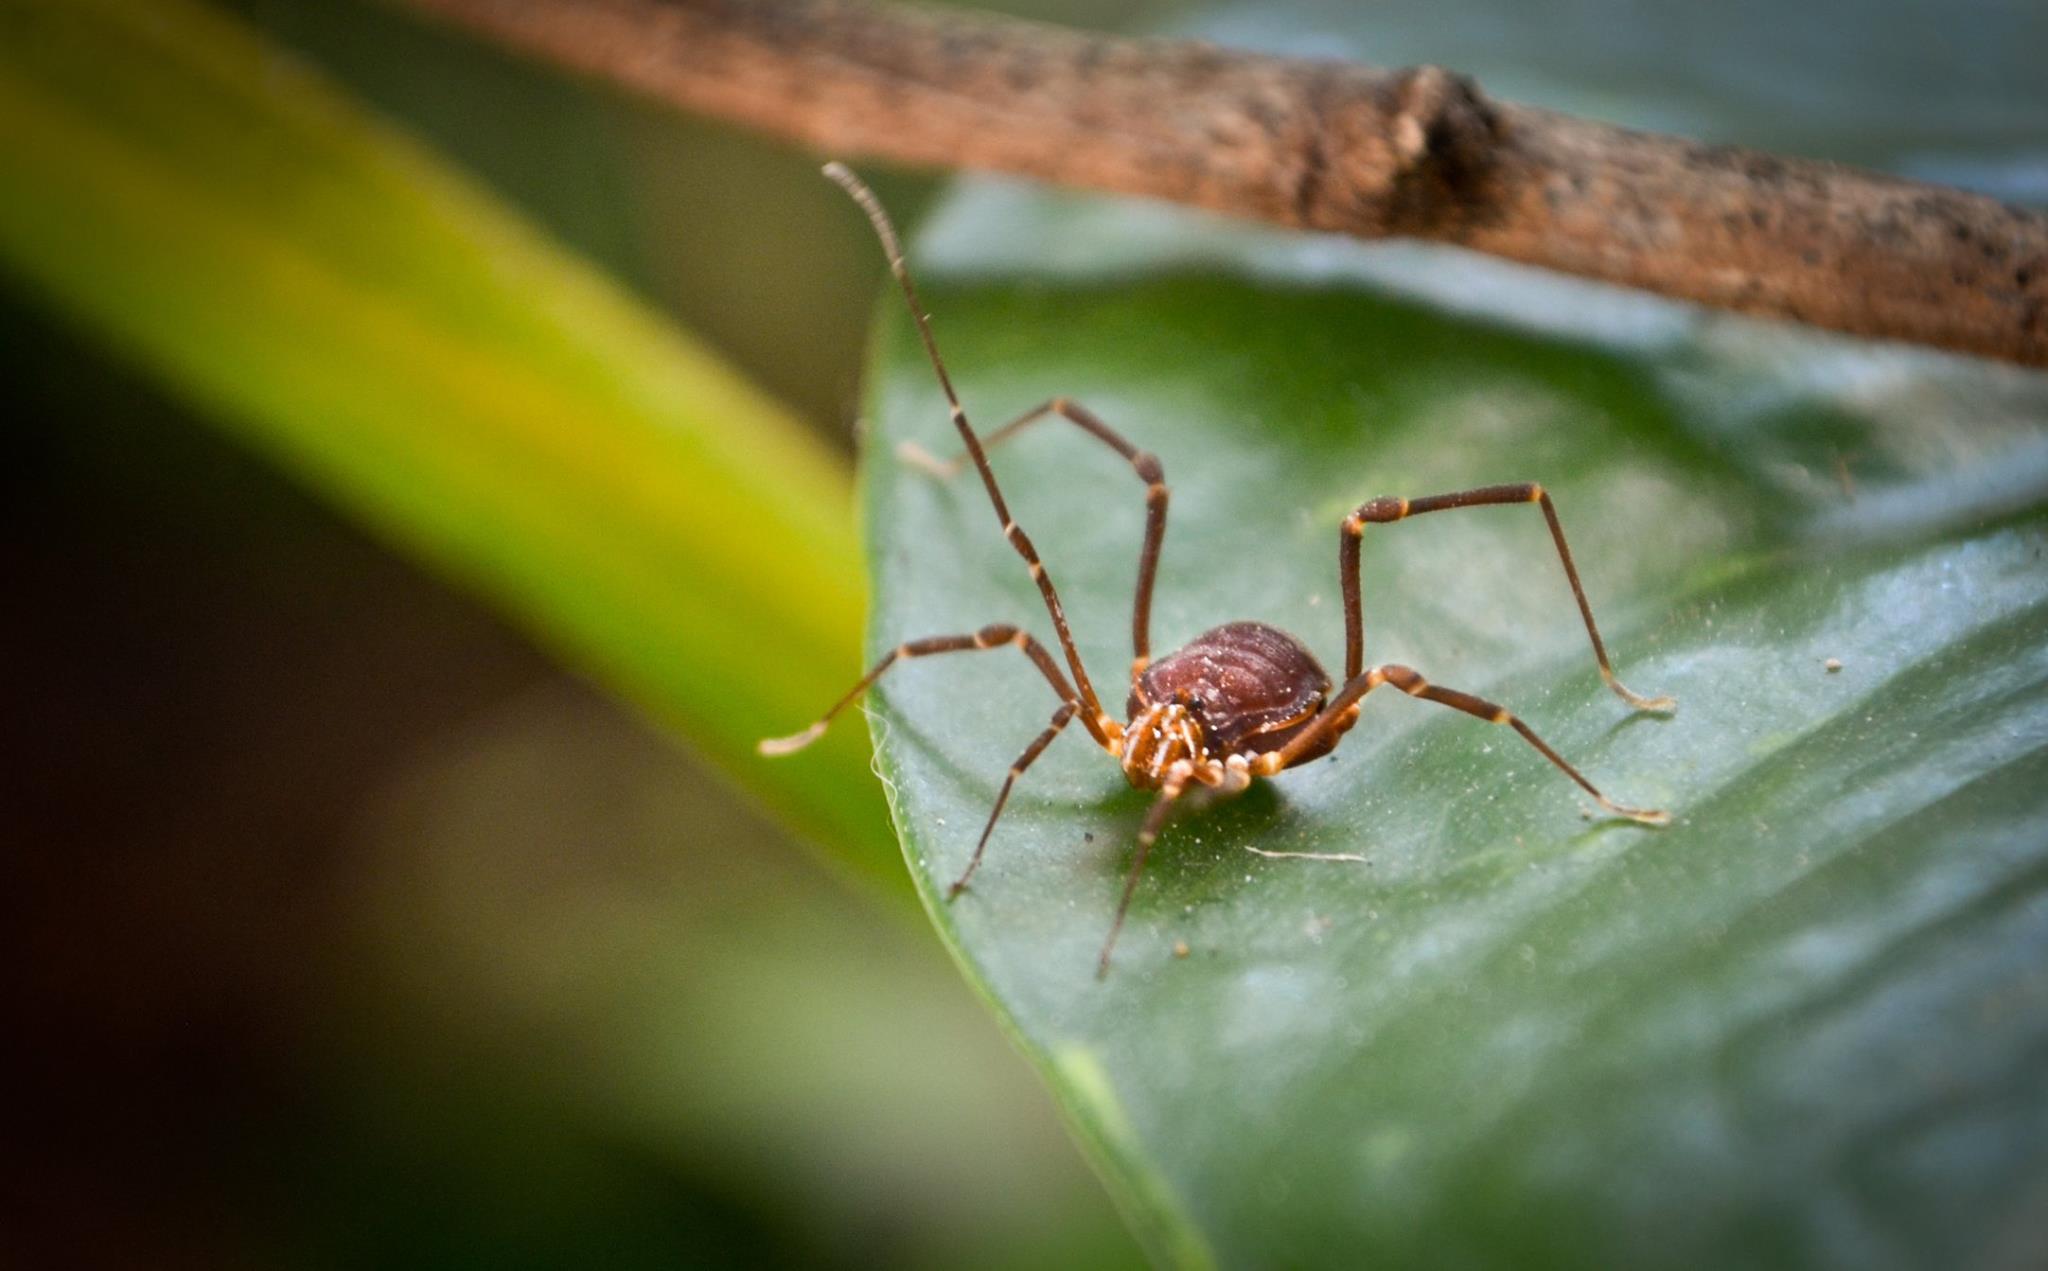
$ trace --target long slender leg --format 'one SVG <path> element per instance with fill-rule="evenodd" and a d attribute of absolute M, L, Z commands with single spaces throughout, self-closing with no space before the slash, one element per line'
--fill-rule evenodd
<path fill-rule="evenodd" d="M 1166 523 L 1169 493 L 1158 457 L 1135 446 L 1080 403 L 1058 396 L 1016 417 L 982 439 L 985 452 L 1042 418 L 1058 415 L 1104 443 L 1130 463 L 1136 475 L 1146 483 L 1146 523 L 1133 608 L 1133 681 L 1149 663 L 1149 620 L 1154 584 Z M 944 479 L 957 474 L 966 458 L 964 454 L 940 461 L 911 440 L 898 445 L 899 457 Z"/>
<path fill-rule="evenodd" d="M 983 446 L 968 420 L 940 356 L 893 227 L 875 195 L 850 170 L 837 162 L 825 165 L 824 174 L 842 187 L 867 215 L 882 244 L 890 268 L 906 300 L 937 379 L 949 403 L 951 418 L 980 476 L 1008 541 L 1024 560 L 1043 597 L 1079 694 L 1085 728 L 1106 748 L 1113 748 L 1112 738 L 1120 734 L 1120 725 L 1103 712 L 1100 701 L 1081 661 L 1056 589 L 1029 539 L 1011 515 L 985 455 Z"/>
<path fill-rule="evenodd" d="M 1148 812 L 1139 832 L 1136 851 L 1113 923 L 1102 946 L 1098 964 L 1097 979 L 1105 978 L 1109 969 L 1112 951 L 1125 920 L 1137 884 L 1152 845 L 1158 836 L 1175 801 L 1179 798 L 1190 773 L 1190 767 L 1183 761 L 1169 770 L 1158 797 Z"/>
<path fill-rule="evenodd" d="M 1539 483 L 1523 483 L 1485 487 L 1414 499 L 1383 497 L 1365 502 L 1344 521 L 1340 538 L 1340 577 L 1346 616 L 1346 675 L 1353 678 L 1363 671 L 1364 649 L 1360 587 L 1360 545 L 1365 525 L 1387 523 L 1434 511 L 1507 504 L 1539 503 L 1588 633 L 1603 681 L 1627 703 L 1638 710 L 1667 711 L 1675 709 L 1675 700 L 1667 696 L 1645 697 L 1632 692 L 1615 676 L 1551 499 Z"/>
<path fill-rule="evenodd" d="M 1501 706 L 1469 694 L 1433 685 L 1412 668 L 1388 663 L 1354 676 L 1316 719 L 1282 749 L 1260 757 L 1253 767 L 1257 775 L 1270 775 L 1287 767 L 1296 757 L 1309 751 L 1319 738 L 1341 722 L 1354 717 L 1356 701 L 1381 683 L 1390 684 L 1412 696 L 1441 704 L 1492 723 L 1508 725 L 1609 812 L 1646 824 L 1661 825 L 1670 822 L 1667 812 L 1634 808 L 1611 800 L 1545 742 L 1526 723 Z"/>
<path fill-rule="evenodd" d="M 758 753 L 770 757 L 786 755 L 804 748 L 821 736 L 836 715 L 866 692 L 884 672 L 899 660 L 959 651 L 974 651 L 1013 647 L 1022 650 L 1049 682 L 1064 703 L 1077 703 L 1077 697 L 1059 668 L 1041 644 L 1027 632 L 1009 624 L 991 624 L 970 635 L 937 636 L 905 642 L 883 657 L 842 697 L 806 730 L 786 737 L 765 739 L 757 744 Z"/>
<path fill-rule="evenodd" d="M 1253 776 L 1271 776 L 1291 766 L 1313 751 L 1334 733 L 1340 734 L 1356 723 L 1359 700 L 1386 681 L 1385 668 L 1375 667 L 1350 676 L 1339 691 L 1313 720 L 1280 749 L 1262 754 L 1251 762 L 1251 771 Z"/>
<path fill-rule="evenodd" d="M 1048 727 L 1027 747 L 1009 769 L 969 862 L 962 875 L 948 888 L 947 899 L 951 900 L 964 890 L 981 862 L 989 838 L 1016 781 L 1048 746 L 1073 717 L 1078 707 L 1078 702 L 1067 701 L 1055 712 Z"/>
<path fill-rule="evenodd" d="M 1648 824 L 1659 825 L 1668 823 L 1669 815 L 1661 811 L 1638 809 L 1615 802 L 1604 795 L 1585 777 L 1546 743 L 1523 721 L 1501 706 L 1469 694 L 1429 684 L 1420 674 L 1407 667 L 1388 664 L 1380 668 L 1387 682 L 1412 696 L 1441 704 L 1489 722 L 1510 726 L 1554 765 L 1586 791 L 1595 801 L 1610 812 Z"/>

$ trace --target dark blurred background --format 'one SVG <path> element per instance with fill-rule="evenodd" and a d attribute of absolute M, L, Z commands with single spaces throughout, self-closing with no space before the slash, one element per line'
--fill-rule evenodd
<path fill-rule="evenodd" d="M 1131 1263 L 1136 1255 L 1036 1081 L 912 915 L 851 890 L 671 742 L 558 667 L 489 610 L 386 551 L 0 276 L 0 355 L 14 398 L 5 488 L 6 844 L 0 876 L 4 1005 L 20 1067 L 0 1186 L 0 1264 L 66 1266 Z M 880 258 L 805 155 L 651 109 L 364 2 L 240 0 L 226 6 L 470 171 L 557 238 L 715 345 L 843 451 Z M 912 221 L 932 183 L 880 175 L 884 197 Z"/>

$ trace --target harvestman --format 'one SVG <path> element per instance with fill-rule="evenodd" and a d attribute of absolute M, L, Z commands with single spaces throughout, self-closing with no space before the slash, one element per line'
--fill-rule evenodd
<path fill-rule="evenodd" d="M 1015 781 L 1077 715 L 1096 743 L 1117 759 L 1131 785 L 1160 792 L 1144 820 L 1114 921 L 1102 947 L 1097 974 L 1104 975 L 1150 849 L 1176 800 L 1193 784 L 1226 794 L 1331 752 L 1358 718 L 1360 699 L 1383 684 L 1496 724 L 1507 724 L 1605 809 L 1638 822 L 1665 825 L 1666 813 L 1629 807 L 1609 799 L 1515 715 L 1492 702 L 1433 684 L 1409 667 L 1392 664 L 1364 667 L 1359 548 L 1366 526 L 1454 508 L 1533 503 L 1540 506 L 1585 624 L 1603 681 L 1635 710 L 1670 711 L 1673 699 L 1637 696 L 1613 672 L 1549 495 L 1536 483 L 1491 486 L 1419 498 L 1380 497 L 1364 503 L 1341 522 L 1339 564 L 1346 628 L 1345 681 L 1331 697 L 1332 681 L 1303 644 L 1279 629 L 1250 621 L 1217 626 L 1155 663 L 1149 655 L 1149 612 L 1170 497 L 1161 465 L 1078 403 L 1056 397 L 1000 427 L 983 442 L 971 427 L 943 364 L 892 225 L 873 193 L 847 168 L 834 162 L 823 170 L 859 204 L 872 223 L 911 312 L 966 452 L 981 478 L 1007 540 L 1025 562 L 1050 615 L 1072 682 L 1035 638 L 1011 624 L 990 624 L 973 633 L 909 640 L 885 656 L 813 725 L 797 735 L 760 742 L 762 755 L 783 756 L 805 747 L 898 660 L 961 651 L 1018 648 L 1038 668 L 1061 702 L 1048 724 L 1010 767 L 967 867 L 947 892 L 949 901 L 968 886 Z M 1106 713 L 1077 652 L 1057 591 L 1033 545 L 1011 515 L 987 459 L 986 448 L 1051 415 L 1063 418 L 1119 453 L 1145 485 L 1146 518 L 1133 611 L 1133 658 L 1126 723 Z M 945 475 L 959 468 L 910 450 L 905 456 Z"/>

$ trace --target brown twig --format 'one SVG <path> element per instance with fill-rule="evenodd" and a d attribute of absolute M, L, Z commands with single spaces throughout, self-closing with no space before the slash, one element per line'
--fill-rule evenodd
<path fill-rule="evenodd" d="M 829 155 L 1016 173 L 1066 185 L 1167 199 L 1296 228 L 1429 239 L 1737 311 L 1793 319 L 1858 335 L 1904 340 L 2037 366 L 2048 365 L 2048 217 L 1978 196 L 1829 164 L 1633 131 L 1486 98 L 1470 80 L 1433 66 L 1391 71 L 1350 63 L 1253 55 L 1191 42 L 1110 38 L 1008 19 L 845 0 L 401 0 L 527 50 L 687 108 L 806 143 Z"/>

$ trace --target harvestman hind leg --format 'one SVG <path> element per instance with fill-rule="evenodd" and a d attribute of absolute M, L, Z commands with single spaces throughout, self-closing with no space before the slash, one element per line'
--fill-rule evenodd
<path fill-rule="evenodd" d="M 1039 420 L 1051 416 L 1063 418 L 1104 443 L 1128 462 L 1139 479 L 1146 483 L 1146 521 L 1133 606 L 1133 684 L 1149 663 L 1149 618 L 1170 495 L 1158 457 L 1138 448 L 1080 403 L 1056 396 L 1011 420 L 982 439 L 985 452 Z M 968 456 L 964 454 L 942 462 L 911 440 L 898 446 L 899 458 L 944 480 L 957 474 Z"/>
<path fill-rule="evenodd" d="M 1384 497 L 1365 502 L 1344 521 L 1340 539 L 1340 576 L 1346 619 L 1346 679 L 1358 677 L 1363 670 L 1364 648 L 1360 583 L 1360 547 L 1365 525 L 1389 523 L 1430 512 L 1493 505 L 1539 503 L 1588 633 L 1603 681 L 1622 699 L 1637 710 L 1665 712 L 1675 709 L 1675 700 L 1667 696 L 1643 697 L 1626 688 L 1614 673 L 1550 497 L 1539 483 L 1525 483 L 1484 487 L 1415 499 Z"/>
<path fill-rule="evenodd" d="M 1651 826 L 1670 823 L 1666 812 L 1631 807 L 1612 800 L 1537 735 L 1525 722 L 1503 707 L 1473 695 L 1433 685 L 1410 667 L 1387 663 L 1351 677 L 1313 722 L 1281 749 L 1262 756 L 1252 764 L 1255 775 L 1269 776 L 1290 766 L 1304 756 L 1315 753 L 1315 746 L 1331 732 L 1348 728 L 1356 718 L 1358 700 L 1382 684 L 1389 684 L 1414 697 L 1440 704 L 1492 723 L 1509 726 L 1607 811 Z"/>

